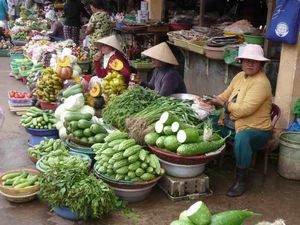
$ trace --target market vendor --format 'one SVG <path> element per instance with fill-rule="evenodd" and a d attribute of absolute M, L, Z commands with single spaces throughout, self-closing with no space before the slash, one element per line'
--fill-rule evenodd
<path fill-rule="evenodd" d="M 112 34 L 114 25 L 112 23 L 109 14 L 105 11 L 104 7 L 106 3 L 105 4 L 105 0 L 91 0 L 89 4 L 92 12 L 92 15 L 90 19 L 88 25 L 87 23 L 86 33 L 89 37 L 90 47 L 90 55 L 95 55 L 99 49 L 95 46 L 95 42 L 101 38 L 108 36 Z"/>
<path fill-rule="evenodd" d="M 128 82 L 129 81 L 131 72 L 130 73 L 129 63 L 127 59 L 125 58 L 123 53 L 119 42 L 116 36 L 114 35 L 110 35 L 112 36 L 105 37 L 96 41 L 95 44 L 99 49 L 99 50 L 94 57 L 94 66 L 96 71 L 96 75 L 101 78 L 104 78 L 109 72 L 116 71 L 118 72 L 126 78 L 124 79 Z M 101 65 L 100 60 L 102 60 L 102 64 Z"/>
<path fill-rule="evenodd" d="M 236 161 L 236 179 L 234 183 L 227 192 L 227 196 L 234 197 L 242 195 L 246 190 L 246 171 L 251 164 L 253 152 L 265 145 L 272 134 L 271 112 L 272 100 L 272 93 L 270 83 L 266 75 L 262 70 L 264 63 L 270 60 L 264 57 L 263 49 L 258 45 L 252 44 L 248 44 L 237 58 L 242 64 L 242 71 L 235 76 L 226 90 L 221 94 L 208 101 L 209 103 L 214 105 L 217 107 L 224 107 L 225 111 L 224 124 L 223 128 L 229 130 L 234 129 L 236 133 L 234 137 L 234 150 Z"/>
<path fill-rule="evenodd" d="M 62 23 L 60 19 L 57 18 L 54 10 L 50 10 L 45 14 L 45 18 L 49 20 L 51 24 L 51 29 L 47 34 L 52 40 L 57 41 L 63 41 L 64 39 L 63 23 Z"/>
<path fill-rule="evenodd" d="M 162 43 L 150 48 L 142 53 L 142 54 L 151 58 L 155 68 L 152 73 L 151 81 L 147 82 L 140 82 L 140 86 L 147 87 L 158 92 L 162 96 L 168 96 L 172 94 L 179 93 L 186 93 L 186 87 L 183 79 L 174 67 L 174 65 L 179 65 L 174 55 L 169 47 L 166 42 Z M 134 86 L 134 84 L 130 83 L 130 86 Z"/>

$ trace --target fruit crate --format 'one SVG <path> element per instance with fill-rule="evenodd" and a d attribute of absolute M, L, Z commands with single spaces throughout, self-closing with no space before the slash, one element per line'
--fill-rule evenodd
<path fill-rule="evenodd" d="M 178 178 L 167 175 L 163 176 L 159 183 L 159 187 L 167 194 L 168 198 L 174 201 L 186 200 L 197 199 L 202 196 L 212 195 L 212 192 L 209 187 L 209 177 L 204 174 L 199 175 L 199 176 L 191 178 Z"/>
<path fill-rule="evenodd" d="M 28 106 L 32 106 L 33 100 L 32 98 L 12 98 L 9 96 L 9 92 L 8 94 L 8 98 L 9 104 L 11 107 L 19 107 Z"/>

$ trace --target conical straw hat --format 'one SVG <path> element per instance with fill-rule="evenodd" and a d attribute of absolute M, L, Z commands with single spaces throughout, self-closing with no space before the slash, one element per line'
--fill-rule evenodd
<path fill-rule="evenodd" d="M 178 65 L 178 62 L 174 55 L 170 49 L 166 42 L 163 42 L 159 44 L 144 51 L 141 53 L 144 55 L 160 61 L 171 64 L 176 65 Z"/>
<path fill-rule="evenodd" d="M 110 35 L 112 36 L 108 36 L 100 39 L 96 41 L 95 40 L 95 44 L 104 44 L 112 47 L 116 49 L 121 52 L 122 52 L 122 49 L 120 44 L 116 36 L 114 35 Z"/>

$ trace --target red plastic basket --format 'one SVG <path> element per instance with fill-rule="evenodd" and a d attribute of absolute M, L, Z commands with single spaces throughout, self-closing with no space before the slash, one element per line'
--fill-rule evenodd
<path fill-rule="evenodd" d="M 50 110 L 55 111 L 57 107 L 57 104 L 54 102 L 45 102 L 40 100 L 40 105 L 41 109 L 46 110 Z"/>

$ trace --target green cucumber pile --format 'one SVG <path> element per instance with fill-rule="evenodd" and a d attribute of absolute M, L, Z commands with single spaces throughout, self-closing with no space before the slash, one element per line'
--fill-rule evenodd
<path fill-rule="evenodd" d="M 145 136 L 145 142 L 152 146 L 156 146 L 160 149 L 165 149 L 172 152 L 176 153 L 182 156 L 188 156 L 201 155 L 210 152 L 215 151 L 224 145 L 226 138 L 222 138 L 216 133 L 212 133 L 212 128 L 207 129 L 210 133 L 210 135 L 207 135 L 206 128 L 203 130 L 192 127 L 184 123 L 177 118 L 169 112 L 164 112 L 161 116 L 159 121 L 155 122 L 155 132 L 149 133 Z"/>
<path fill-rule="evenodd" d="M 104 138 L 107 136 L 107 132 L 105 128 L 99 124 L 91 122 L 92 116 L 92 115 L 88 113 L 68 112 L 65 117 L 65 126 L 67 130 L 67 134 L 83 142 L 91 144 L 98 143 L 102 143 L 104 142 Z"/>
<path fill-rule="evenodd" d="M 28 154 L 32 157 L 36 159 L 40 159 L 41 157 L 50 153 L 57 150 L 62 150 L 63 152 L 67 151 L 67 150 L 63 141 L 59 139 L 56 140 L 52 139 L 46 139 L 42 141 L 41 140 L 40 144 L 36 145 L 32 147 L 28 148 Z"/>
<path fill-rule="evenodd" d="M 117 180 L 121 180 L 137 182 L 153 180 L 158 176 L 164 174 L 164 170 L 160 167 L 160 163 L 158 159 L 154 154 L 150 154 L 139 145 L 134 141 L 136 140 L 128 138 L 128 134 L 120 131 L 115 131 L 107 136 L 105 139 L 105 143 L 101 144 L 96 144 L 92 146 L 93 150 L 97 153 L 95 158 L 97 161 L 95 165 L 95 170 L 100 173 L 107 176 Z"/>
<path fill-rule="evenodd" d="M 70 155 L 68 151 L 66 150 L 58 149 L 60 150 L 53 151 L 47 155 L 46 155 L 39 161 L 38 166 L 43 170 L 48 171 L 50 167 L 51 168 L 57 165 L 62 165 L 66 164 L 71 165 L 75 168 L 87 168 L 89 165 L 90 158 L 88 156 L 82 155 Z"/>
<path fill-rule="evenodd" d="M 198 201 L 191 206 L 186 210 L 181 213 L 178 220 L 173 221 L 170 225 L 241 225 L 243 224 L 245 220 L 257 215 L 259 215 L 250 211 L 244 210 L 236 210 L 226 211 L 212 215 L 207 206 L 202 201 Z"/>
<path fill-rule="evenodd" d="M 21 116 L 21 118 L 20 122 L 22 126 L 27 128 L 44 129 L 53 129 L 55 128 L 55 124 L 57 121 L 57 119 L 55 117 L 53 112 L 49 110 L 42 110 L 36 107 L 30 107 L 26 113 L 26 114 Z"/>
<path fill-rule="evenodd" d="M 5 187 L 17 189 L 20 188 L 28 188 L 34 186 L 38 184 L 38 175 L 32 175 L 25 171 L 21 171 L 19 172 L 15 172 L 9 173 L 3 176 L 2 179 L 2 185 L 6 186 Z"/>

